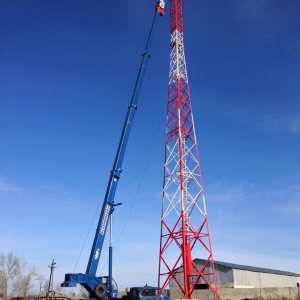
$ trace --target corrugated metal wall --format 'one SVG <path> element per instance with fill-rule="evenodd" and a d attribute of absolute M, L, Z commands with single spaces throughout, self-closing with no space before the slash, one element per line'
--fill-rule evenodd
<path fill-rule="evenodd" d="M 220 288 L 224 287 L 247 288 L 268 288 L 275 287 L 279 288 L 284 287 L 297 287 L 297 277 L 291 276 L 268 273 L 257 272 L 245 270 L 233 269 L 229 267 L 217 264 L 215 264 L 215 268 L 217 279 L 218 284 Z M 177 280 L 183 285 L 182 269 L 179 270 L 182 272 L 178 272 L 177 276 Z M 176 281 L 172 280 L 170 282 L 170 287 L 177 287 Z M 212 275 L 209 275 L 205 278 L 211 283 L 213 283 Z M 203 266 L 201 261 L 197 261 L 197 265 L 200 270 Z M 209 273 L 211 269 L 210 265 L 208 265 L 205 271 Z M 197 283 L 202 284 L 206 283 L 202 279 Z"/>
<path fill-rule="evenodd" d="M 221 265 L 215 264 L 215 268 L 216 272 L 217 280 L 219 287 L 233 287 L 234 285 L 234 276 L 233 269 L 226 267 Z"/>
<path fill-rule="evenodd" d="M 252 271 L 233 269 L 234 279 L 234 287 L 263 287 L 261 288 L 268 287 L 296 287 L 297 283 L 297 278 L 292 276 L 281 275 L 269 273 L 252 272 Z"/>

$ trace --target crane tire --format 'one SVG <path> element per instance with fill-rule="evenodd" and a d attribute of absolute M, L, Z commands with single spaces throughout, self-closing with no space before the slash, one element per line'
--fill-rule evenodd
<path fill-rule="evenodd" d="M 106 286 L 103 284 L 98 284 L 95 288 L 94 290 L 95 294 L 98 298 L 103 298 L 103 297 L 106 292 Z"/>

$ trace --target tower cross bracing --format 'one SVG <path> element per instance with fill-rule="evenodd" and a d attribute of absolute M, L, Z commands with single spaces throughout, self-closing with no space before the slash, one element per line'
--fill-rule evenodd
<path fill-rule="evenodd" d="M 201 171 L 190 94 L 184 50 L 184 40 L 182 0 L 170 0 L 170 27 L 171 31 L 170 56 L 166 132 L 162 204 L 159 273 L 159 285 L 163 290 L 171 284 L 177 285 L 180 289 L 184 298 L 192 299 L 192 294 L 197 284 L 206 284 L 218 298 L 218 291 L 211 244 Z M 193 258 L 202 258 L 205 262 L 201 268 L 193 262 Z"/>

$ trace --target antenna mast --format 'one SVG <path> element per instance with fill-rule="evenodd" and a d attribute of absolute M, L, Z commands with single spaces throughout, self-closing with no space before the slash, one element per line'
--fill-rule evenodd
<path fill-rule="evenodd" d="M 170 28 L 171 32 L 170 57 L 166 134 L 163 189 L 159 267 L 159 286 L 164 290 L 171 282 L 176 284 L 180 289 L 184 298 L 191 299 L 196 284 L 206 284 L 218 299 L 219 298 L 211 244 L 201 171 L 192 110 L 184 50 L 183 29 L 183 19 L 182 0 L 170 0 Z M 203 263 L 200 268 L 192 259 L 200 258 Z"/>

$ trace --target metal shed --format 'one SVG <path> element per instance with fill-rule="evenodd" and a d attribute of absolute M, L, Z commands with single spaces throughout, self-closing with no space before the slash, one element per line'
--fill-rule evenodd
<path fill-rule="evenodd" d="M 215 261 L 215 268 L 218 285 L 221 288 L 225 287 L 234 288 L 270 288 L 274 287 L 279 288 L 293 287 L 297 287 L 297 277 L 300 277 L 300 274 L 284 271 L 270 269 L 250 266 L 234 264 L 225 262 Z M 201 269 L 206 261 L 201 259 L 194 259 L 194 263 Z M 206 288 L 206 283 L 202 280 L 200 280 L 195 288 L 198 289 L 202 289 Z M 209 273 L 211 270 L 211 266 L 209 265 L 205 268 L 205 272 Z M 213 282 L 211 275 L 207 275 L 206 279 L 211 283 Z M 173 279 L 170 283 L 170 287 L 176 287 L 176 283 Z M 183 274 L 179 270 L 177 279 L 181 280 L 181 274 Z"/>
<path fill-rule="evenodd" d="M 297 277 L 300 277 L 300 274 L 284 271 L 270 269 L 250 266 L 229 263 L 217 261 L 215 261 L 215 267 L 217 278 L 218 285 L 221 287 L 248 288 L 284 287 L 297 287 Z M 193 260 L 199 267 L 203 266 L 204 260 L 198 259 Z"/>

